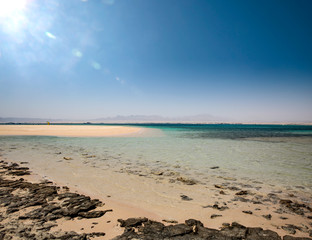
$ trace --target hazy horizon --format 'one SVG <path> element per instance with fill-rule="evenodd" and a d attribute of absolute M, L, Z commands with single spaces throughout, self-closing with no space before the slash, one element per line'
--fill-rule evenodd
<path fill-rule="evenodd" d="M 48 122 L 53 123 L 91 123 L 98 124 L 96 123 L 118 124 L 153 123 L 173 123 L 181 124 L 185 123 L 204 124 L 291 124 L 308 125 L 312 124 L 312 121 L 306 120 L 308 121 L 261 121 L 257 120 L 249 121 L 236 121 L 231 119 L 221 118 L 216 117 L 208 115 L 183 116 L 175 117 L 171 117 L 152 115 L 132 115 L 128 116 L 118 116 L 106 117 L 90 119 L 68 119 L 70 118 L 63 119 L 45 118 L 41 118 L 5 117 L 0 117 L 0 123 L 44 123 Z"/>
<path fill-rule="evenodd" d="M 12 0 L 0 2 L 0 117 L 59 119 L 82 119 L 86 120 L 119 116 L 158 116 L 171 119 L 191 116 L 208 115 L 217 121 L 232 122 L 312 122 L 312 28 L 311 1 L 244 1 L 140 0 L 127 1 L 123 0 L 66 0 Z"/>

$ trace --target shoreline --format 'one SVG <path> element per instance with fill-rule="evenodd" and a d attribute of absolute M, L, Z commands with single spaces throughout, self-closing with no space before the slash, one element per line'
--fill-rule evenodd
<path fill-rule="evenodd" d="M 137 212 L 138 209 L 129 209 L 129 206 L 123 206 L 120 204 L 113 205 L 106 200 L 93 200 L 89 198 L 80 191 L 43 179 L 35 173 L 31 173 L 30 169 L 26 167 L 27 163 L 23 162 L 19 164 L 11 163 L 1 160 L 1 173 L 0 177 L 1 183 L 0 188 L 5 188 L 9 197 L 13 199 L 27 199 L 27 191 L 22 189 L 29 188 L 31 193 L 33 188 L 37 189 L 31 196 L 32 200 L 24 201 L 17 205 L 13 202 L 6 207 L 6 215 L 3 208 L 3 199 L 0 198 L 1 206 L 1 222 L 0 235 L 3 237 L 18 234 L 21 236 L 38 236 L 42 237 L 47 236 L 51 236 L 64 237 L 64 239 L 114 239 L 118 240 L 131 238 L 142 239 L 146 237 L 155 237 L 152 239 L 174 239 L 178 236 L 181 239 L 189 239 L 192 237 L 198 237 L 198 239 L 210 239 L 206 236 L 214 237 L 214 239 L 226 239 L 232 237 L 237 237 L 244 236 L 248 239 L 263 239 L 305 240 L 310 238 L 299 238 L 286 235 L 281 239 L 276 232 L 254 227 L 249 228 L 237 223 L 223 223 L 223 227 L 219 230 L 215 230 L 207 227 L 212 227 L 193 219 L 185 219 L 185 223 L 172 221 L 163 222 L 156 220 L 146 212 Z M 75 198 L 83 198 L 85 202 L 78 206 L 78 209 L 82 209 L 68 216 L 68 210 L 65 209 L 54 199 L 74 195 L 72 200 L 70 196 L 68 202 L 75 205 Z M 39 204 L 33 199 L 37 199 L 39 192 L 42 192 Z M 45 211 L 49 213 L 43 218 L 37 216 Z M 33 220 L 30 223 L 33 227 L 30 232 L 30 227 L 28 219 L 39 219 L 41 221 Z M 87 209 L 83 206 L 88 206 L 94 201 L 95 206 Z M 57 214 L 53 209 L 60 209 Z M 120 214 L 117 210 L 123 207 Z M 128 209 L 128 215 L 123 210 Z M 44 226 L 39 229 L 39 225 Z M 11 190 L 7 189 L 13 186 Z M 56 215 L 60 212 L 61 215 Z"/>
<path fill-rule="evenodd" d="M 161 122 L 157 121 L 153 122 L 147 121 L 140 121 L 136 122 L 126 121 L 119 122 L 92 122 L 88 123 L 82 122 L 54 122 L 49 125 L 58 126 L 90 126 L 124 126 L 131 125 L 129 126 L 144 125 L 158 125 L 156 124 L 165 125 L 177 125 L 181 124 L 192 125 L 244 125 L 248 126 L 251 125 L 268 126 L 272 125 L 273 126 L 279 126 L 277 125 L 286 126 L 312 126 L 312 122 L 201 122 L 191 121 L 165 122 L 167 121 Z M 33 125 L 44 126 L 48 124 L 45 122 L 0 122 L 0 126 L 31 126 Z"/>

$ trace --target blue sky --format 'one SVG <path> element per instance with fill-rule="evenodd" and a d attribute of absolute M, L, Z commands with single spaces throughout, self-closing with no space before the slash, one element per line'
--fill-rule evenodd
<path fill-rule="evenodd" d="M 88 119 L 120 115 L 160 115 L 169 117 L 208 114 L 235 121 L 312 121 L 312 7 L 312 1 L 267 1 L 151 0 L 11 0 L 11 6 L 5 6 L 0 2 L 0 13 L 0 117 L 29 117 L 83 119 Z"/>

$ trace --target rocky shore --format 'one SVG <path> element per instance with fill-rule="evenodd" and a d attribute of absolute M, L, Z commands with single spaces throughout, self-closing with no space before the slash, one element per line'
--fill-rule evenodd
<path fill-rule="evenodd" d="M 285 240 L 308 240 L 312 238 L 300 238 L 287 235 L 282 238 L 275 232 L 270 230 L 264 230 L 261 228 L 248 228 L 235 222 L 231 224 L 224 224 L 221 230 L 212 229 L 204 227 L 201 222 L 193 219 L 186 220 L 184 224 L 180 224 L 165 226 L 164 224 L 150 220 L 146 218 L 133 218 L 125 220 L 119 220 L 121 226 L 125 228 L 125 232 L 120 236 L 113 239 L 116 240 L 125 240 L 129 239 L 146 240 L 158 239 L 159 240 L 171 239 L 180 240 L 206 240 L 210 239 L 217 240 Z"/>
<path fill-rule="evenodd" d="M 90 239 L 90 237 L 104 236 L 105 232 L 79 233 L 72 231 L 68 232 L 64 232 L 60 230 L 56 231 L 52 229 L 57 226 L 56 220 L 63 218 L 68 221 L 77 218 L 98 218 L 102 216 L 106 213 L 113 210 L 96 210 L 104 205 L 97 199 L 90 199 L 90 197 L 75 193 L 69 192 L 67 187 L 56 187 L 52 182 L 46 181 L 39 183 L 32 183 L 24 180 L 21 176 L 30 175 L 30 170 L 26 167 L 20 167 L 17 163 L 9 164 L 1 160 L 0 171 L 0 239 Z"/>
<path fill-rule="evenodd" d="M 113 209 L 105 209 L 105 205 L 100 200 L 91 198 L 82 194 L 71 192 L 66 186 L 60 187 L 51 182 L 45 180 L 37 183 L 26 180 L 27 175 L 31 175 L 29 168 L 25 166 L 26 162 L 16 163 L 10 163 L 0 160 L 0 239 L 108 239 L 102 231 L 90 232 L 81 227 L 80 231 L 63 231 L 61 221 L 71 221 L 87 219 L 94 219 L 94 224 L 106 214 L 114 214 Z M 124 229 L 124 233 L 114 238 L 114 240 L 135 239 L 210 239 L 222 240 L 233 239 L 273 240 L 277 239 L 290 240 L 294 239 L 301 240 L 312 239 L 310 238 L 301 238 L 288 235 L 281 237 L 275 232 L 270 230 L 264 230 L 261 228 L 249 228 L 235 222 L 231 223 L 224 223 L 220 230 L 212 229 L 203 226 L 202 222 L 192 219 L 186 220 L 185 223 L 168 222 L 164 223 L 158 222 L 144 218 L 130 218 L 125 220 L 120 219 L 115 224 L 119 224 Z M 310 216 L 311 210 L 309 206 L 286 199 L 276 199 L 283 209 L 301 215 L 305 214 Z M 293 225 L 286 225 L 287 231 L 291 234 L 302 227 Z M 240 197 L 244 196 L 249 193 L 242 191 L 238 191 L 235 196 Z M 220 212 L 223 206 L 214 205 L 206 207 L 217 208 Z M 244 214 L 253 214 L 249 210 Z M 269 220 L 270 216 L 262 216 Z M 211 217 L 215 219 L 218 215 Z M 221 188 L 219 185 L 215 188 Z"/>

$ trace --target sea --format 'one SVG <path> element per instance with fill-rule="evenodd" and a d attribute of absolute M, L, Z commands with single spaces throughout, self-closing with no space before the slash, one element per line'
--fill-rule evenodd
<path fill-rule="evenodd" d="M 307 193 L 312 193 L 312 126 L 296 125 L 256 125 L 234 124 L 123 124 L 129 126 L 139 126 L 147 129 L 150 134 L 137 136 L 107 137 L 65 137 L 43 136 L 0 136 L 0 155 L 6 159 L 29 162 L 35 166 L 48 168 L 57 162 L 65 162 L 64 157 L 69 157 L 74 161 L 82 163 L 87 167 L 110 169 L 117 171 L 145 175 L 155 172 L 178 172 L 189 178 L 204 182 L 206 178 L 219 176 L 230 179 L 239 179 L 245 182 L 261 182 L 271 186 L 276 186 L 286 189 L 298 189 Z M 106 124 L 93 124 L 97 125 L 108 125 Z"/>

